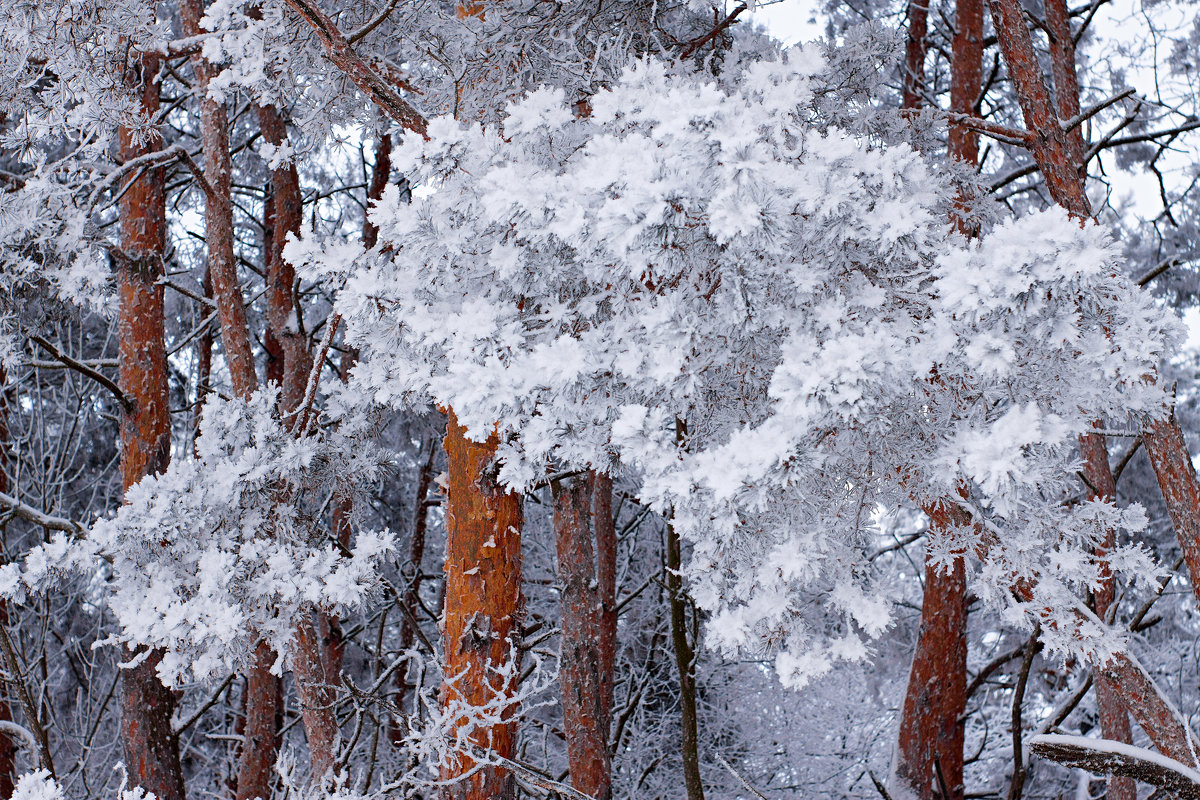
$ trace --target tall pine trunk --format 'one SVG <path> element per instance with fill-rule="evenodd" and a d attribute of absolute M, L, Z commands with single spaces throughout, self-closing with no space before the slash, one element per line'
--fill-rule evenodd
<path fill-rule="evenodd" d="M 521 498 L 500 486 L 496 481 L 498 437 L 494 434 L 482 443 L 470 440 L 451 409 L 444 444 L 448 460 L 446 581 L 444 617 L 444 669 L 443 703 L 465 706 L 457 725 L 472 728 L 468 739 L 479 750 L 503 759 L 514 758 L 517 729 L 515 707 L 509 706 L 496 724 L 478 724 L 470 719 L 470 706 L 484 706 L 505 698 L 514 699 L 518 689 L 522 605 Z M 469 775 L 478 765 L 469 755 L 461 755 L 443 769 L 444 800 L 510 800 L 516 796 L 516 781 L 509 768 L 489 764 Z"/>
<path fill-rule="evenodd" d="M 572 787 L 598 800 L 611 799 L 611 757 L 608 742 L 613 700 L 613 672 L 616 648 L 615 575 L 616 536 L 612 511 L 612 482 L 608 476 L 590 471 L 553 482 L 554 522 L 561 601 L 560 679 L 564 728 Z"/>
<path fill-rule="evenodd" d="M 171 440 L 164 321 L 163 288 L 158 282 L 162 275 L 166 228 L 164 176 L 161 167 L 135 174 L 119 200 L 122 254 L 117 258 L 118 284 L 119 384 L 129 403 L 120 422 L 122 488 L 126 491 L 144 477 L 162 472 L 169 463 Z M 122 672 L 120 736 L 130 782 L 163 800 L 184 800 L 185 794 L 177 737 L 171 725 L 176 698 L 159 679 L 156 670 L 162 652 L 125 651 L 124 660 L 135 664 Z M 126 71 L 131 88 L 139 94 L 142 114 L 153 120 L 159 112 L 159 57 L 148 54 L 137 55 Z M 119 133 L 121 155 L 126 161 L 161 148 L 161 138 L 140 139 L 124 128 Z"/>
<path fill-rule="evenodd" d="M 964 796 L 963 719 L 966 704 L 967 618 L 965 564 L 960 558 L 947 570 L 926 559 L 921 621 L 902 712 L 897 751 L 896 776 L 907 783 L 921 800 L 960 800 Z M 982 82 L 982 0 L 958 0 L 956 7 L 956 31 L 952 47 L 951 82 L 951 111 L 971 115 Z M 978 134 L 966 127 L 951 124 L 948 134 L 948 156 L 974 166 L 978 156 Z M 955 518 L 949 507 L 942 504 L 926 509 L 935 531 L 963 523 Z M 955 224 L 964 235 L 973 235 L 972 225 L 964 216 L 956 215 Z M 905 93 L 905 103 L 920 104 L 919 90 Z M 910 48 L 918 32 L 910 30 Z"/>

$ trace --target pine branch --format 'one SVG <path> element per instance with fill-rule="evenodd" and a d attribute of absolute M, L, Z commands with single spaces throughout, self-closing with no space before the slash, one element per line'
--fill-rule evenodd
<path fill-rule="evenodd" d="M 425 118 L 394 89 L 356 53 L 351 44 L 330 18 L 311 0 L 284 0 L 311 27 L 324 46 L 331 61 L 362 91 L 404 129 L 426 136 L 427 126 Z"/>

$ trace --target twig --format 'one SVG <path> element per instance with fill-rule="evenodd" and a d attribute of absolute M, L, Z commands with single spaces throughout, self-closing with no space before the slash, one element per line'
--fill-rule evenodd
<path fill-rule="evenodd" d="M 310 374 L 303 402 L 296 412 L 296 417 L 293 423 L 292 430 L 299 438 L 307 435 L 309 421 L 324 362 L 328 354 L 333 337 L 341 321 L 341 316 L 335 312 L 329 321 L 316 359 Z"/>
<path fill-rule="evenodd" d="M 0 623 L 0 647 L 8 676 L 8 681 L 16 690 L 27 725 L 32 728 L 36 739 L 40 766 L 48 771 L 52 778 L 56 778 L 55 770 L 46 730 L 42 724 L 28 689 L 23 679 L 6 625 Z"/>
<path fill-rule="evenodd" d="M 1130 88 L 1084 110 L 1070 119 L 1065 121 L 1060 121 L 1060 126 L 1064 132 L 1068 132 L 1072 130 L 1101 111 L 1134 94 L 1135 90 Z"/>
<path fill-rule="evenodd" d="M 132 413 L 133 405 L 116 382 L 84 363 L 64 354 L 46 340 L 40 336 L 34 335 L 31 340 L 62 364 L 90 378 L 113 394 L 126 413 Z"/>
<path fill-rule="evenodd" d="M 714 752 L 715 757 L 734 777 L 738 779 L 747 790 L 762 800 L 770 800 L 763 793 L 754 787 L 739 773 L 735 770 L 719 752 Z"/>
<path fill-rule="evenodd" d="M 368 35 L 383 22 L 387 19 L 399 3 L 399 0 L 392 0 L 382 11 L 356 31 L 347 37 L 347 41 L 351 44 L 355 44 Z"/>
<path fill-rule="evenodd" d="M 702 36 L 684 43 L 684 46 L 680 53 L 680 58 L 686 58 L 692 55 L 697 50 L 710 42 L 735 23 L 739 15 L 748 10 L 747 4 L 741 3 L 710 31 Z"/>

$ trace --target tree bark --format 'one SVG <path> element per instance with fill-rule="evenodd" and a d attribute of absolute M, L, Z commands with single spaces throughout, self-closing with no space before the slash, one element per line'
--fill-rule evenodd
<path fill-rule="evenodd" d="M 258 384 L 244 301 L 238 280 L 234 241 L 231 190 L 231 162 L 225 105 L 208 98 L 208 87 L 217 70 L 205 61 L 201 53 L 193 58 L 197 99 L 200 108 L 202 141 L 205 160 L 205 178 L 210 189 L 205 196 L 205 238 L 208 256 L 207 266 L 216 299 L 223 344 L 235 394 L 246 399 L 256 390 Z M 180 9 L 185 35 L 198 36 L 204 32 L 199 23 L 203 13 L 202 0 L 182 0 Z"/>
<path fill-rule="evenodd" d="M 120 426 L 122 486 L 125 492 L 145 476 L 163 472 L 170 459 L 169 399 L 164 328 L 163 287 L 157 282 L 162 275 L 166 227 L 164 177 L 161 166 L 137 175 L 123 193 L 119 202 L 122 254 L 117 258 L 118 284 L 119 384 L 131 407 L 122 413 Z M 163 654 L 156 650 L 122 673 L 120 735 L 131 784 L 139 786 L 163 800 L 185 800 L 185 791 L 177 740 L 171 724 L 176 698 L 159 679 L 155 669 Z M 159 58 L 148 53 L 136 56 L 126 73 L 130 88 L 138 93 L 144 115 L 152 120 L 159 111 Z M 127 161 L 162 147 L 157 134 L 148 141 L 139 140 L 124 127 L 119 133 L 121 156 Z M 126 662 L 136 655 L 125 650 Z"/>
<path fill-rule="evenodd" d="M 967 616 L 965 563 L 957 558 L 952 568 L 946 571 L 927 558 L 921 621 L 902 712 L 898 746 L 897 777 L 906 783 L 919 800 L 960 800 L 963 796 L 963 755 L 964 729 L 962 717 L 966 703 Z M 965 522 L 944 504 L 939 504 L 926 510 L 935 530 L 946 530 Z"/>
<path fill-rule="evenodd" d="M 404 594 L 401 601 L 410 612 L 404 615 L 401 624 L 399 647 L 400 653 L 405 653 L 413 647 L 416 633 L 413 620 L 417 619 L 420 608 L 419 595 L 427 532 L 427 501 L 433 482 L 433 471 L 436 454 L 436 443 L 428 442 L 429 452 L 420 470 L 415 500 L 413 528 L 409 546 L 408 566 L 411 572 L 406 581 Z M 395 678 L 396 692 L 394 702 L 397 708 L 404 712 L 407 704 L 407 694 L 412 687 L 408 678 L 409 669 L 397 670 Z M 404 733 L 393 718 L 389 726 L 389 740 L 396 746 L 401 746 Z"/>
<path fill-rule="evenodd" d="M 1128 715 L 1117 688 L 1103 670 L 1096 674 L 1095 684 L 1096 698 L 1102 734 L 1106 739 L 1127 744 L 1132 744 L 1132 733 Z M 1109 463 L 1105 437 L 1100 434 L 1088 434 L 1079 439 L 1084 465 L 1084 473 L 1089 485 L 1089 498 L 1112 502 L 1116 496 L 1115 482 Z M 1115 578 L 1105 564 L 1101 573 L 1101 584 L 1094 596 L 1094 607 L 1098 618 L 1107 621 L 1108 614 L 1116 599 Z M 1114 774 L 1107 779 L 1107 800 L 1137 800 L 1136 783 L 1131 777 Z M 1109 530 L 1097 555 L 1103 556 L 1115 546 L 1115 531 Z"/>
<path fill-rule="evenodd" d="M 496 481 L 498 437 L 494 434 L 482 443 L 471 441 L 451 410 L 444 445 L 448 460 L 446 585 L 444 616 L 444 670 L 443 703 L 477 707 L 515 699 L 519 675 L 518 649 L 523 611 L 521 587 L 521 540 L 522 512 L 520 496 L 504 490 Z M 503 766 L 488 765 L 467 777 L 477 762 L 466 754 L 442 769 L 442 780 L 449 782 L 442 793 L 445 800 L 512 800 L 517 790 L 514 776 Z M 515 708 L 510 704 L 496 724 L 475 727 L 468 739 L 481 750 L 509 760 L 515 756 L 516 724 Z M 457 724 L 464 726 L 473 724 L 464 716 Z"/>
<path fill-rule="evenodd" d="M 908 24 L 908 34 L 906 46 L 905 71 L 903 81 L 902 107 L 906 109 L 919 109 L 923 104 L 923 92 L 925 87 L 924 72 L 924 64 L 926 56 L 926 41 L 928 22 L 929 0 L 909 0 L 906 13 Z"/>
<path fill-rule="evenodd" d="M 572 787 L 598 800 L 611 800 L 611 757 L 608 744 L 613 699 L 612 695 L 616 629 L 615 600 L 615 530 L 612 512 L 612 479 L 594 471 L 553 482 L 554 522 L 561 601 L 560 679 L 564 727 Z"/>

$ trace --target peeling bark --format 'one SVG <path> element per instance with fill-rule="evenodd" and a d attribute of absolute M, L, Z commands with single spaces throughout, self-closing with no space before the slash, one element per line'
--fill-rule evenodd
<path fill-rule="evenodd" d="M 522 512 L 520 496 L 504 490 L 496 481 L 496 434 L 483 443 L 471 441 L 451 410 L 444 445 L 448 460 L 446 585 L 443 621 L 446 683 L 443 687 L 443 703 L 461 702 L 469 706 L 482 706 L 516 694 L 519 671 L 517 656 L 523 610 L 521 587 L 521 540 Z M 444 800 L 511 800 L 516 794 L 516 780 L 507 768 L 489 765 L 464 778 L 477 765 L 468 755 L 461 755 L 442 771 L 442 780 L 450 782 L 442 791 Z M 474 729 L 470 737 L 473 745 L 507 760 L 515 757 L 516 711 L 510 705 L 499 724 Z"/>
<path fill-rule="evenodd" d="M 258 798 L 270 798 L 276 760 L 281 739 L 280 733 L 283 711 L 282 682 L 270 672 L 277 655 L 267 642 L 260 642 L 255 651 L 253 664 L 246 674 L 245 713 L 235 796 L 237 800 L 254 800 Z"/>
<path fill-rule="evenodd" d="M 144 477 L 164 471 L 170 458 L 169 401 L 164 326 L 163 287 L 157 283 L 162 274 L 166 224 L 163 169 L 157 166 L 135 176 L 119 201 L 122 254 L 117 260 L 118 298 L 119 384 L 131 407 L 122 413 L 120 426 L 122 487 L 126 491 Z M 156 650 L 122 673 L 120 738 L 131 784 L 156 795 L 161 800 L 184 800 L 185 792 L 177 739 L 172 727 L 175 697 L 158 678 L 155 668 L 163 655 Z M 127 71 L 130 88 L 138 93 L 144 115 L 153 119 L 159 111 L 159 57 L 149 54 L 138 55 Z M 139 142 L 128 129 L 119 130 L 120 152 L 125 161 L 158 149 L 162 142 L 156 137 Z M 135 655 L 126 649 L 123 657 L 128 661 Z"/>
<path fill-rule="evenodd" d="M 295 632 L 296 645 L 292 658 L 292 669 L 311 758 L 313 783 L 319 783 L 336 766 L 340 740 L 340 734 L 334 711 L 338 676 L 328 674 L 322 654 L 317 627 L 312 615 L 302 612 L 302 618 L 296 623 Z"/>
<path fill-rule="evenodd" d="M 612 512 L 612 484 L 610 478 L 594 471 L 553 482 L 554 522 L 561 601 L 560 683 L 571 786 L 597 800 L 612 800 L 611 759 L 608 744 L 613 699 L 612 695 L 616 629 L 615 606 L 615 530 Z"/>

